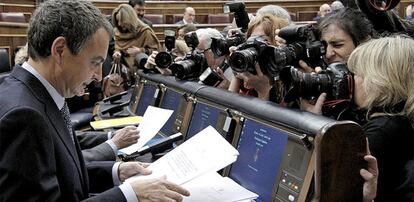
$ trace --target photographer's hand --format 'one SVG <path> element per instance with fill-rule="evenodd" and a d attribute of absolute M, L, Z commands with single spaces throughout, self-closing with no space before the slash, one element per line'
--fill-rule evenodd
<path fill-rule="evenodd" d="M 143 49 L 144 48 L 139 48 L 134 46 L 129 48 L 128 48 L 126 52 L 127 53 L 132 56 L 135 56 L 136 54 L 144 52 Z"/>
<path fill-rule="evenodd" d="M 286 44 L 286 40 L 285 40 L 282 38 L 278 36 L 278 34 L 280 31 L 280 29 L 276 29 L 275 32 L 276 36 L 275 34 L 275 42 L 277 46 L 285 46 Z"/>
<path fill-rule="evenodd" d="M 121 53 L 120 51 L 116 50 L 115 52 L 114 50 L 113 56 L 112 56 L 114 61 L 119 61 L 119 59 L 120 59 L 122 54 Z"/>
<path fill-rule="evenodd" d="M 145 65 L 143 66 L 147 69 L 151 69 L 154 68 L 155 65 L 156 67 L 155 58 L 158 53 L 158 51 L 153 51 L 151 55 L 149 56 Z"/>
<path fill-rule="evenodd" d="M 301 110 L 307 111 L 316 114 L 322 115 L 322 107 L 325 101 L 326 97 L 326 93 L 322 93 L 318 98 L 315 104 L 314 105 L 309 102 L 310 101 L 302 98 L 300 98 L 300 106 Z"/>
<path fill-rule="evenodd" d="M 302 60 L 299 60 L 299 66 L 302 68 L 300 69 L 304 71 L 302 72 L 309 73 L 314 72 L 318 73 L 323 70 L 322 69 L 321 67 L 315 67 L 314 69 L 311 67 L 307 65 L 307 63 Z"/>

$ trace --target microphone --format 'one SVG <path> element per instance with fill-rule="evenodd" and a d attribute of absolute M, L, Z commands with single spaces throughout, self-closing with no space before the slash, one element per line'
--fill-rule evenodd
<path fill-rule="evenodd" d="M 120 93 L 119 93 L 103 99 L 102 101 L 105 102 L 111 101 L 109 102 L 112 104 L 116 101 L 121 99 L 122 97 L 123 96 L 127 94 L 128 92 L 129 91 L 124 91 Z"/>
<path fill-rule="evenodd" d="M 135 159 L 136 158 L 149 152 L 151 152 L 154 157 L 156 154 L 164 152 L 172 147 L 172 144 L 177 141 L 183 139 L 183 137 L 184 137 L 182 133 L 177 133 L 175 134 L 167 137 L 153 144 L 144 146 L 132 155 L 119 155 L 120 158 L 124 161 L 130 161 Z"/>
<path fill-rule="evenodd" d="M 129 105 L 130 101 L 126 101 L 128 102 L 125 102 L 110 108 L 102 111 L 101 113 L 102 115 L 108 113 L 109 113 L 110 116 L 112 116 L 116 113 L 121 111 L 125 108 L 124 107 Z"/>

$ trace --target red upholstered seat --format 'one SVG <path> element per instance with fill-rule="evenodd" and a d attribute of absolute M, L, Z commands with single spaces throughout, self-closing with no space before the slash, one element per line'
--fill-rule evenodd
<path fill-rule="evenodd" d="M 7 22 L 11 22 L 26 23 L 26 19 L 23 13 L 15 13 L 9 12 L 11 13 L 5 12 L 4 13 L 0 13 L 0 21 Z"/>
<path fill-rule="evenodd" d="M 143 16 L 154 24 L 164 24 L 164 22 L 163 15 L 161 14 L 146 14 Z"/>
<path fill-rule="evenodd" d="M 231 21 L 229 14 L 209 14 L 208 17 L 208 24 L 215 24 L 230 23 Z"/>

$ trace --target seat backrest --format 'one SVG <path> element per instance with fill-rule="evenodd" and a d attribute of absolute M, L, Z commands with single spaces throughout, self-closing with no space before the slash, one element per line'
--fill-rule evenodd
<path fill-rule="evenodd" d="M 229 14 L 209 14 L 208 17 L 208 24 L 216 24 L 229 23 L 231 22 Z"/>
<path fill-rule="evenodd" d="M 7 72 L 11 70 L 10 65 L 10 59 L 9 55 L 10 51 L 9 53 L 10 50 L 5 48 L 0 48 L 0 73 Z"/>
<path fill-rule="evenodd" d="M 154 24 L 164 24 L 164 22 L 163 15 L 161 14 L 145 14 L 145 16 L 143 16 Z"/>
<path fill-rule="evenodd" d="M 24 14 L 23 13 L 3 12 L 4 13 L 0 13 L 0 21 L 7 22 L 13 22 L 22 23 L 26 23 L 26 18 Z"/>
<path fill-rule="evenodd" d="M 173 23 L 177 23 L 179 21 L 183 19 L 183 14 L 174 14 L 173 17 Z"/>

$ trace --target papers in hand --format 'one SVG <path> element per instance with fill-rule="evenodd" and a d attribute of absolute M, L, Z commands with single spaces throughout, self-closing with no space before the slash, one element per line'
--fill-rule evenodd
<path fill-rule="evenodd" d="M 184 202 L 201 202 L 218 201 L 222 202 L 245 201 L 250 201 L 257 198 L 258 195 L 246 189 L 229 178 L 227 177 L 223 177 L 216 172 L 211 172 L 205 174 L 190 181 L 182 185 L 186 189 L 191 193 L 190 197 L 184 197 Z"/>
<path fill-rule="evenodd" d="M 205 173 L 219 170 L 236 161 L 239 152 L 223 138 L 213 127 L 209 126 L 170 152 L 153 163 L 148 168 L 153 171 L 151 175 L 143 176 L 136 176 L 128 179 L 127 181 L 133 181 L 138 179 L 159 177 L 166 175 L 168 180 L 174 183 L 181 185 Z"/>
<path fill-rule="evenodd" d="M 173 112 L 173 110 L 170 110 L 149 106 L 145 112 L 141 122 L 140 123 L 138 127 L 140 138 L 139 138 L 137 143 L 130 146 L 126 148 L 120 150 L 120 151 L 129 155 L 137 151 L 142 147 L 150 140 L 153 138 L 169 119 Z"/>

